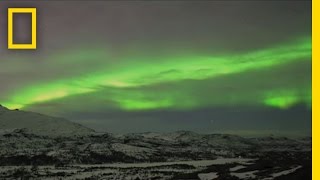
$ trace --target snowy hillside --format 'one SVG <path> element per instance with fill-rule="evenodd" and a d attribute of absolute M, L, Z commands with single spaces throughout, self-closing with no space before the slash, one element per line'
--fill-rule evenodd
<path fill-rule="evenodd" d="M 189 131 L 180 131 L 168 133 L 134 133 L 118 135 L 107 133 L 96 133 L 90 129 L 61 118 L 56 118 L 36 113 L 8 109 L 0 105 L 0 179 L 112 179 L 187 179 L 288 179 L 310 179 L 311 169 L 311 138 L 291 139 L 283 137 L 273 137 L 247 138 L 235 135 L 225 134 L 201 134 Z"/>
<path fill-rule="evenodd" d="M 37 113 L 23 111 L 17 110 L 10 110 L 0 105 L 0 131 L 8 131 L 18 129 L 23 129 L 27 132 L 39 135 L 59 136 L 72 135 L 79 135 L 88 134 L 94 132 L 94 131 L 79 124 L 71 122 L 62 118 L 51 117 Z"/>
<path fill-rule="evenodd" d="M 0 163 L 2 167 L 0 171 L 0 178 L 9 178 L 16 179 L 27 176 L 33 179 L 128 179 L 209 179 L 252 179 L 302 179 L 310 179 L 308 176 L 311 170 L 311 144 L 310 139 L 291 139 L 275 137 L 257 138 L 244 138 L 239 136 L 218 134 L 205 135 L 191 132 L 153 133 L 128 134 L 120 136 L 115 136 L 111 134 L 91 134 L 80 136 L 43 136 L 31 134 L 22 130 L 16 130 L 12 132 L 3 132 L 0 136 Z"/>

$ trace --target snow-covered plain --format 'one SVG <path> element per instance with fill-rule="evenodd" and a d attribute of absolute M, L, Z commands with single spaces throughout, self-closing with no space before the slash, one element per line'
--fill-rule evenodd
<path fill-rule="evenodd" d="M 139 163 L 116 163 L 108 164 L 88 165 L 82 165 L 80 164 L 76 166 L 83 167 L 111 167 L 128 168 L 139 167 L 143 168 L 148 167 L 162 166 L 175 165 L 188 165 L 198 167 L 213 165 L 221 164 L 234 163 L 244 163 L 249 162 L 254 160 L 255 159 L 243 158 L 218 158 L 216 159 L 212 160 L 208 160 L 188 161 L 184 161 L 164 162 L 159 162 Z"/>
<path fill-rule="evenodd" d="M 125 179 L 134 179 L 137 177 L 144 179 L 159 177 L 166 179 L 172 178 L 175 174 L 180 173 L 187 173 L 196 172 L 203 169 L 207 166 L 214 165 L 219 165 L 231 163 L 240 163 L 252 161 L 253 159 L 225 158 L 220 158 L 213 160 L 187 161 L 168 162 L 154 163 L 125 163 L 103 164 L 79 165 L 70 165 L 62 167 L 48 166 L 38 166 L 36 171 L 40 179 L 53 179 L 61 177 L 64 179 L 82 179 L 96 177 L 106 177 L 118 179 L 124 178 Z M 33 166 L 5 166 L 1 168 L 0 173 L 4 174 L 11 171 L 17 171 L 17 169 L 25 168 L 26 171 L 32 172 Z M 200 179 L 209 179 L 213 177 L 218 177 L 216 171 L 211 173 L 199 173 L 198 175 Z M 187 165 L 185 167 L 179 165 Z"/>

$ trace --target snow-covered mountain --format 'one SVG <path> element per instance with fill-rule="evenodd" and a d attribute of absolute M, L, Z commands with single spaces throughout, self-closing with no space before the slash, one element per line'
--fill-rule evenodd
<path fill-rule="evenodd" d="M 23 111 L 17 110 L 10 110 L 5 107 L 0 105 L 0 131 L 10 131 L 18 129 L 22 129 L 26 132 L 39 135 L 54 136 L 82 135 L 89 134 L 94 132 L 93 130 L 76 123 L 68 121 L 68 120 L 61 118 L 52 117 L 37 113 Z"/>
<path fill-rule="evenodd" d="M 0 179 L 22 179 L 28 177 L 32 179 L 216 179 L 310 179 L 311 169 L 311 138 L 293 139 L 282 137 L 271 137 L 248 138 L 227 134 L 201 134 L 189 131 L 180 131 L 168 133 L 157 133 L 153 132 L 116 135 L 108 133 L 97 133 L 88 128 L 61 118 L 57 118 L 35 113 L 16 110 L 10 110 L 0 105 L 0 163 L 2 170 L 0 174 Z"/>

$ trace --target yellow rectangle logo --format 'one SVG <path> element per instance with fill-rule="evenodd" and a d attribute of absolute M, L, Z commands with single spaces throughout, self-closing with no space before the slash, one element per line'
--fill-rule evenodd
<path fill-rule="evenodd" d="M 36 49 L 37 31 L 37 21 L 36 8 L 8 8 L 8 49 Z M 15 13 L 31 13 L 32 19 L 32 40 L 31 44 L 14 44 L 13 41 L 13 14 Z"/>

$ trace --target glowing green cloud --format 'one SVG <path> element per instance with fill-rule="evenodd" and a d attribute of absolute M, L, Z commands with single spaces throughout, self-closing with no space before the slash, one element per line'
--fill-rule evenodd
<path fill-rule="evenodd" d="M 310 87 L 302 90 L 296 90 L 276 91 L 270 91 L 265 94 L 265 97 L 264 102 L 266 105 L 279 108 L 284 109 L 291 107 L 293 105 L 300 103 L 306 103 L 309 105 L 311 105 L 311 91 Z"/>
<path fill-rule="evenodd" d="M 311 38 L 302 38 L 300 40 L 260 50 L 238 54 L 230 54 L 213 56 L 192 54 L 171 56 L 169 57 L 131 57 L 131 60 L 127 59 L 122 60 L 129 63 L 117 67 L 90 73 L 75 77 L 69 77 L 41 84 L 34 84 L 8 95 L 9 101 L 2 103 L 10 108 L 21 108 L 35 104 L 87 93 L 93 93 L 98 91 L 103 87 L 110 87 L 117 89 L 135 88 L 154 84 L 179 81 L 188 79 L 199 80 L 211 78 L 253 70 L 261 69 L 303 60 L 310 60 L 311 54 Z M 173 98 L 167 96 L 157 100 L 153 99 L 149 99 L 143 95 L 133 97 L 119 96 L 109 97 L 116 102 L 124 109 L 128 109 L 132 110 L 139 109 L 151 109 L 169 107 L 173 105 Z M 263 104 L 282 108 L 287 107 L 302 100 L 294 93 L 287 94 L 285 93 L 275 93 L 266 95 Z M 191 99 L 185 106 L 190 107 L 197 106 Z M 156 59 L 157 61 L 151 59 Z M 105 61 L 110 62 L 110 60 Z"/>

